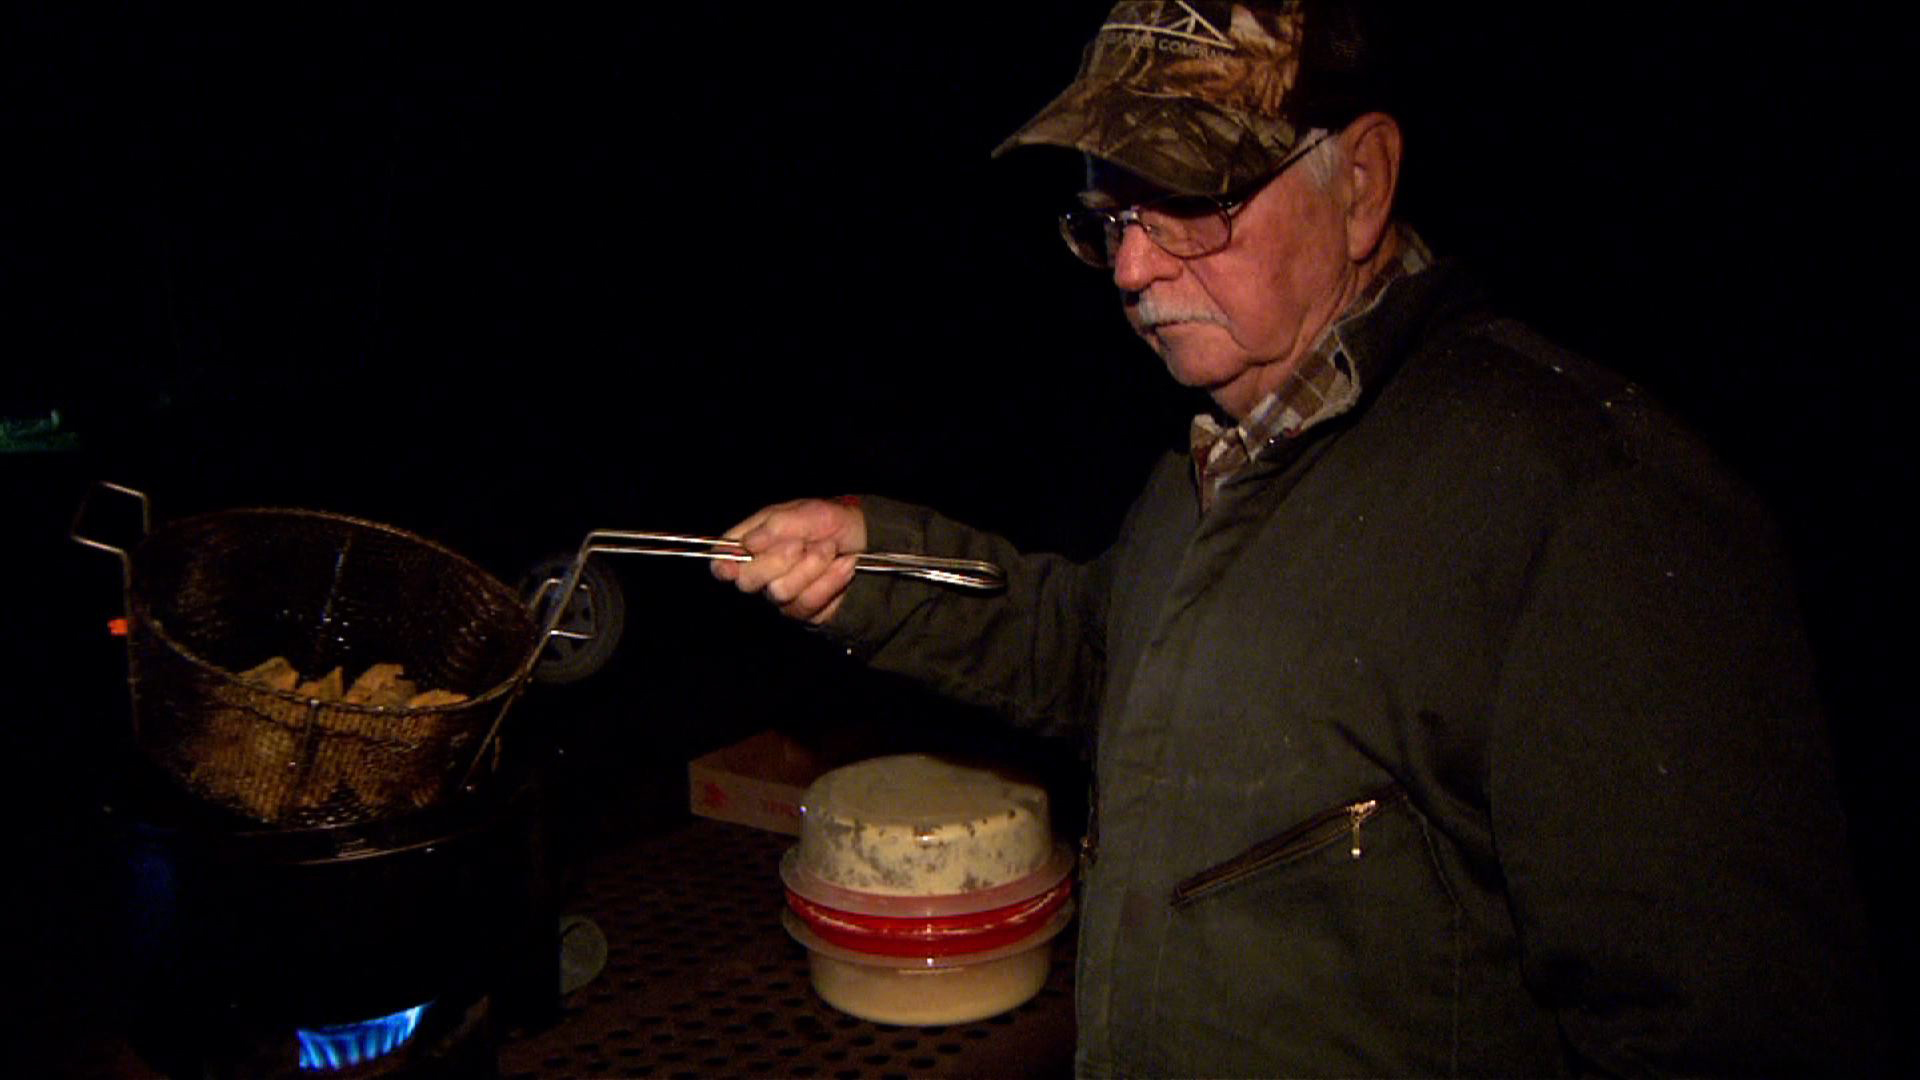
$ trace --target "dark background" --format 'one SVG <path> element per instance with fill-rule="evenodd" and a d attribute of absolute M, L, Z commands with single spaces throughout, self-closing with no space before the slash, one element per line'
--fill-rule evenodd
<path fill-rule="evenodd" d="M 0 158 L 12 192 L 0 207 L 0 421 L 59 420 L 0 456 L 11 586 L 2 593 L 6 754 L 27 958 L 12 980 L 53 1005 L 99 961 L 78 822 L 97 795 L 101 752 L 125 723 L 124 653 L 100 628 L 119 608 L 117 568 L 64 539 L 69 520 L 95 479 L 142 487 L 160 519 L 253 504 L 356 513 L 440 539 L 505 578 L 598 527 L 716 532 L 771 499 L 861 490 L 913 498 L 1035 546 L 1087 556 L 1101 548 L 1153 456 L 1180 438 L 1192 408 L 1123 326 L 1109 284 L 1064 253 L 1051 220 L 1079 177 L 1071 155 L 987 153 L 1063 85 L 1105 3 L 1068 5 L 827 5 L 765 11 L 632 4 L 428 12 L 353 5 L 239 14 L 172 5 L 15 4 L 0 14 Z M 1903 519 L 1913 460 L 1898 423 L 1916 389 L 1905 319 L 1911 93 L 1894 77 L 1915 43 L 1863 4 L 1788 11 L 1712 2 L 1658 13 L 1593 4 L 1527 15 L 1467 3 L 1408 18 L 1419 91 L 1408 101 L 1407 209 L 1437 251 L 1473 260 L 1512 307 L 1555 337 L 1637 378 L 1702 430 L 1775 506 L 1791 547 L 1821 665 L 1861 871 L 1891 975 L 1913 958 L 1907 796 L 1914 742 L 1905 690 L 1913 584 Z M 684 757 L 770 725 L 966 732 L 978 718 L 835 663 L 813 642 L 683 563 L 627 561 L 630 627 L 612 666 L 587 684 L 547 694 L 596 798 L 673 803 Z"/>

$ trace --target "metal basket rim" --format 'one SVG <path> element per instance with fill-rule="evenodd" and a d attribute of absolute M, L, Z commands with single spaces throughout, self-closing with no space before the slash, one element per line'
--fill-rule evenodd
<path fill-rule="evenodd" d="M 516 668 L 513 674 L 494 686 L 461 702 L 419 707 L 373 705 L 320 699 L 247 682 L 236 673 L 205 659 L 168 634 L 162 621 L 149 615 L 150 607 L 141 574 L 133 573 L 130 597 L 131 632 L 139 633 L 143 627 L 170 649 L 199 667 L 245 690 L 301 705 L 318 704 L 357 715 L 388 716 L 415 716 L 469 709 L 517 691 L 527 680 L 540 653 L 539 630 L 530 608 L 511 589 L 478 564 L 445 545 L 405 529 L 351 515 L 301 508 L 245 507 L 194 514 L 159 525 L 131 551 L 136 568 L 140 552 L 162 534 L 196 524 L 224 518 L 267 517 L 312 518 L 379 531 L 423 546 L 455 561 L 478 576 L 527 618 L 529 655 Z"/>

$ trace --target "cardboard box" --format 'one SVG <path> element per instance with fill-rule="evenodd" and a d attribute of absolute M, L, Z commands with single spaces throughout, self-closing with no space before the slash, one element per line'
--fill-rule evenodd
<path fill-rule="evenodd" d="M 820 775 L 839 763 L 777 731 L 764 731 L 732 745 L 694 759 L 688 765 L 691 811 L 698 815 L 797 836 L 801 829 L 801 800 L 807 787 Z"/>

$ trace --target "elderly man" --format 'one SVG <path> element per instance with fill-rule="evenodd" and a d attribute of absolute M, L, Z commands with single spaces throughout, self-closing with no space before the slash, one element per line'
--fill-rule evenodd
<path fill-rule="evenodd" d="M 1068 147 L 1087 155 L 1089 185 L 1061 228 L 1075 254 L 1112 274 L 1128 320 L 1181 384 L 1205 390 L 1217 407 L 1153 473 L 1110 550 L 1089 565 L 1026 552 L 925 510 L 875 497 L 771 506 L 731 530 L 756 557 L 714 573 L 841 638 L 855 655 L 1041 730 L 1090 731 L 1095 784 L 1078 948 L 1079 1069 L 1126 1075 L 1344 1075 L 1847 1071 L 1874 1060 L 1845 842 L 1794 602 L 1764 516 L 1709 455 L 1633 387 L 1489 311 L 1477 289 L 1394 217 L 1404 138 L 1377 97 L 1364 25 L 1333 5 L 1117 4 L 1069 88 L 1008 142 Z M 995 560 L 1010 571 L 1005 594 L 982 600 L 911 581 L 855 577 L 852 555 L 870 546 Z"/>

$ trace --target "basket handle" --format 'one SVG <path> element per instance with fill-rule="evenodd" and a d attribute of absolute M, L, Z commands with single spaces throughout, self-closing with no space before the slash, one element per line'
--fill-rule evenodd
<path fill-rule="evenodd" d="M 128 547 L 115 545 L 85 534 L 82 530 L 95 496 L 103 490 L 130 497 L 138 502 L 140 513 L 140 540 L 151 532 L 151 517 L 150 500 L 144 492 L 127 486 L 99 480 L 83 498 L 70 527 L 69 538 L 82 545 L 111 553 L 118 557 L 122 570 L 123 591 L 130 596 L 132 587 L 132 571 Z"/>
<path fill-rule="evenodd" d="M 989 562 L 896 552 L 863 552 L 855 554 L 855 570 L 911 577 L 966 590 L 995 593 L 1007 587 L 1005 570 Z M 595 553 L 688 557 L 720 561 L 747 562 L 753 559 L 738 540 L 721 537 L 706 537 L 669 533 L 599 530 L 590 534 L 583 545 L 576 565 Z"/>

